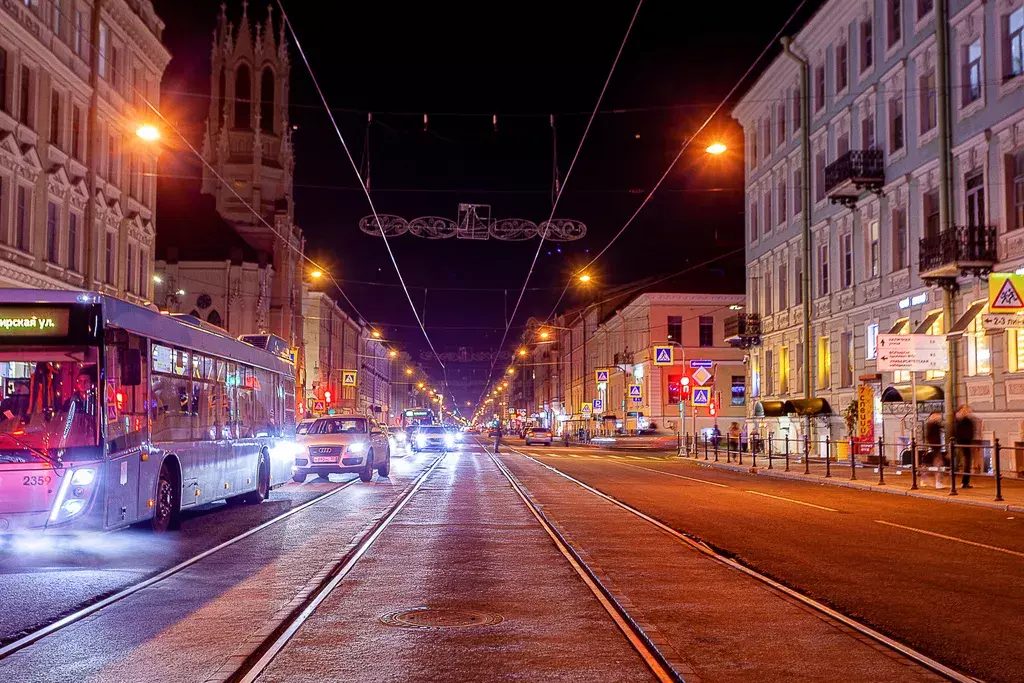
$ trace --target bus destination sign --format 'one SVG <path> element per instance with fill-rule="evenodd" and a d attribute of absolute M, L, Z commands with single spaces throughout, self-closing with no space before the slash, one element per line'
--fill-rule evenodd
<path fill-rule="evenodd" d="M 8 307 L 0 306 L 0 337 L 62 337 L 67 336 L 69 329 L 69 310 L 65 308 L 41 307 Z"/>

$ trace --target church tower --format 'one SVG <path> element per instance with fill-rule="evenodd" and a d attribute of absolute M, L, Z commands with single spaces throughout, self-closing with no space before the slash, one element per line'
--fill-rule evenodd
<path fill-rule="evenodd" d="M 294 224 L 293 177 L 295 165 L 288 111 L 290 62 L 283 20 L 275 31 L 274 7 L 268 4 L 264 21 L 250 19 L 247 0 L 243 0 L 238 27 L 228 17 L 227 7 L 223 3 L 213 36 L 210 107 L 204 134 L 203 156 L 224 182 L 204 166 L 202 192 L 215 196 L 217 211 L 249 245 L 266 256 L 274 269 L 270 291 L 260 294 L 270 298 L 269 321 L 254 321 L 257 327 L 286 339 L 293 348 L 301 347 L 301 288 L 304 242 L 301 230 Z"/>

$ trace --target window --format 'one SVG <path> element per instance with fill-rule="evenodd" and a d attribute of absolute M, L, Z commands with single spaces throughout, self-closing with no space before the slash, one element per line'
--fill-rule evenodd
<path fill-rule="evenodd" d="M 966 201 L 965 205 L 967 216 L 967 222 L 969 226 L 982 226 L 985 222 L 984 190 L 983 173 L 980 169 L 968 174 L 965 178 Z"/>
<path fill-rule="evenodd" d="M 861 144 L 863 149 L 874 149 L 876 146 L 875 131 L 875 123 L 874 112 L 870 109 L 865 109 L 861 121 Z"/>
<path fill-rule="evenodd" d="M 827 239 L 827 234 L 823 233 L 824 237 L 824 241 L 819 243 L 818 250 L 818 264 L 819 268 L 818 289 L 818 297 L 828 295 L 830 290 L 829 275 L 829 247 Z"/>
<path fill-rule="evenodd" d="M 897 207 L 892 212 L 893 261 L 893 272 L 905 269 L 909 265 L 908 256 L 908 243 L 906 211 L 904 207 Z"/>
<path fill-rule="evenodd" d="M 939 199 L 938 189 L 933 189 L 923 194 L 924 234 L 925 238 L 933 238 L 938 236 L 940 230 Z"/>
<path fill-rule="evenodd" d="M 745 405 L 746 385 L 745 377 L 741 376 L 731 376 L 731 406 L 741 406 Z"/>
<path fill-rule="evenodd" d="M 786 105 L 782 103 L 777 106 L 777 144 L 780 148 L 785 145 L 787 132 L 786 113 Z"/>
<path fill-rule="evenodd" d="M 139 280 L 136 292 L 142 296 L 147 296 L 148 292 L 149 276 L 149 251 L 141 248 L 138 250 L 139 266 Z"/>
<path fill-rule="evenodd" d="M 845 132 L 837 137 L 837 158 L 846 154 L 850 149 L 850 136 L 849 132 Z"/>
<path fill-rule="evenodd" d="M 49 142 L 59 146 L 60 120 L 60 93 L 53 89 L 51 97 L 50 119 Z"/>
<path fill-rule="evenodd" d="M 801 256 L 797 256 L 794 261 L 794 282 L 795 286 L 794 305 L 803 305 L 804 288 L 803 283 L 804 274 L 803 269 L 803 261 Z"/>
<path fill-rule="evenodd" d="M 987 375 L 992 373 L 991 361 L 990 339 L 982 323 L 982 316 L 988 313 L 987 304 L 974 318 L 969 325 L 964 337 L 967 348 L 967 357 L 968 365 L 967 372 L 968 376 Z"/>
<path fill-rule="evenodd" d="M 81 57 L 82 55 L 82 37 L 85 30 L 85 25 L 83 11 L 79 9 L 75 11 L 75 22 L 73 36 L 73 46 L 75 54 Z"/>
<path fill-rule="evenodd" d="M 772 196 L 770 187 L 763 193 L 763 205 L 762 203 L 764 214 L 764 232 L 766 235 L 770 233 L 772 229 L 773 220 L 772 201 Z"/>
<path fill-rule="evenodd" d="M 119 185 L 119 169 L 117 143 L 116 139 L 114 135 L 110 135 L 108 139 L 107 162 L 107 167 L 108 171 L 107 180 L 115 185 Z"/>
<path fill-rule="evenodd" d="M 273 134 L 274 130 L 275 75 L 272 69 L 268 66 L 263 69 L 261 79 L 260 126 L 262 131 Z"/>
<path fill-rule="evenodd" d="M 682 341 L 682 316 L 668 316 L 667 327 L 667 339 L 671 341 L 680 342 Z"/>
<path fill-rule="evenodd" d="M 115 245 L 116 234 L 112 232 L 107 232 L 105 238 L 105 281 L 107 285 L 115 285 L 116 269 L 115 256 L 116 252 Z"/>
<path fill-rule="evenodd" d="M 804 200 L 803 191 L 803 177 L 802 168 L 797 167 L 793 173 L 793 189 L 794 193 L 793 214 L 795 216 L 799 215 L 802 210 L 802 205 Z"/>
<path fill-rule="evenodd" d="M 820 202 L 824 200 L 826 195 L 825 180 L 825 155 L 824 151 L 819 151 L 815 156 L 815 203 Z"/>
<path fill-rule="evenodd" d="M 126 276 L 125 289 L 129 292 L 134 292 L 135 288 L 135 255 L 136 249 L 134 244 L 129 243 L 127 247 L 126 266 Z"/>
<path fill-rule="evenodd" d="M 889 101 L 889 153 L 892 154 L 902 150 L 904 146 L 904 125 L 903 98 L 902 94 L 898 94 Z"/>
<path fill-rule="evenodd" d="M 1007 44 L 1005 48 L 1004 66 L 1005 78 L 1009 79 L 1024 73 L 1024 7 L 1019 7 L 1005 18 L 1006 28 Z"/>
<path fill-rule="evenodd" d="M 773 284 L 774 281 L 772 272 L 770 270 L 765 273 L 764 279 L 765 285 L 765 304 L 764 311 L 766 315 L 771 315 L 774 311 Z"/>
<path fill-rule="evenodd" d="M 818 339 L 817 389 L 829 389 L 831 384 L 831 363 L 830 340 L 828 337 L 822 337 Z"/>
<path fill-rule="evenodd" d="M 765 393 L 770 396 L 775 395 L 774 378 L 774 357 L 772 349 L 765 349 L 764 376 L 764 385 Z"/>
<path fill-rule="evenodd" d="M 874 220 L 869 222 L 866 235 L 867 239 L 867 247 L 866 251 L 867 257 L 866 270 L 866 274 L 869 279 L 877 278 L 880 274 L 880 243 L 879 220 Z"/>
<path fill-rule="evenodd" d="M 703 348 L 714 347 L 714 316 L 699 316 L 699 346 Z"/>
<path fill-rule="evenodd" d="M 236 70 L 235 85 L 235 98 L 234 127 L 240 129 L 248 129 L 251 125 L 251 91 L 252 87 L 249 67 L 243 64 Z"/>
<path fill-rule="evenodd" d="M 110 80 L 114 88 L 117 92 L 121 93 L 123 80 L 121 76 L 120 51 L 117 45 L 111 45 L 110 54 Z"/>
<path fill-rule="evenodd" d="M 902 0 L 887 0 L 888 18 L 888 23 L 887 46 L 890 48 L 897 44 L 902 38 Z"/>
<path fill-rule="evenodd" d="M 865 356 L 866 360 L 875 360 L 877 356 L 877 340 L 879 332 L 879 323 L 870 323 L 866 326 L 865 345 Z"/>
<path fill-rule="evenodd" d="M 788 293 L 787 264 L 783 262 L 778 267 L 778 288 L 779 310 L 783 311 L 789 308 Z"/>
<path fill-rule="evenodd" d="M 924 19 L 933 9 L 933 0 L 917 0 L 917 20 L 920 21 Z"/>
<path fill-rule="evenodd" d="M 850 332 L 843 332 L 841 339 L 841 359 L 840 372 L 841 387 L 848 388 L 853 386 L 854 370 L 854 335 Z"/>
<path fill-rule="evenodd" d="M 54 264 L 58 264 L 58 255 L 59 247 L 58 222 L 59 210 L 57 205 L 53 202 L 48 202 L 47 207 L 46 242 L 46 257 L 48 262 Z"/>
<path fill-rule="evenodd" d="M 0 47 L 0 109 L 9 113 L 7 94 L 7 51 Z"/>
<path fill-rule="evenodd" d="M 848 81 L 848 46 L 845 40 L 836 46 L 835 53 L 836 81 L 835 88 L 837 92 L 842 92 L 847 89 Z"/>
<path fill-rule="evenodd" d="M 762 154 L 765 159 L 771 158 L 771 119 L 770 114 L 762 120 L 761 124 L 763 144 Z"/>
<path fill-rule="evenodd" d="M 751 150 L 750 157 L 750 161 L 751 169 L 756 168 L 758 158 L 758 131 L 756 125 L 750 135 Z"/>
<path fill-rule="evenodd" d="M 825 104 L 825 67 L 823 65 L 815 68 L 814 74 L 815 100 L 814 104 L 816 113 L 823 111 Z"/>
<path fill-rule="evenodd" d="M 27 192 L 24 186 L 19 185 L 17 191 L 16 220 L 16 245 L 20 250 L 28 252 L 29 247 L 29 232 L 28 209 Z"/>
<path fill-rule="evenodd" d="M 844 289 L 849 288 L 853 285 L 853 237 L 852 232 L 847 232 L 841 237 L 842 251 L 842 271 L 841 273 L 842 285 Z"/>
<path fill-rule="evenodd" d="M 28 66 L 21 66 L 21 74 L 19 94 L 19 122 L 31 128 L 33 127 L 31 120 L 31 85 L 32 73 Z"/>
<path fill-rule="evenodd" d="M 1006 330 L 1008 361 L 1008 370 L 1011 372 L 1024 372 L 1024 330 L 1008 329 Z"/>
<path fill-rule="evenodd" d="M 82 160 L 81 145 L 81 109 L 76 105 L 72 105 L 71 153 L 72 157 L 78 160 Z"/>
<path fill-rule="evenodd" d="M 1013 169 L 1013 220 L 1011 229 L 1019 229 L 1024 227 L 1024 150 L 1014 155 L 1012 161 Z"/>
<path fill-rule="evenodd" d="M 919 80 L 920 88 L 920 130 L 923 133 L 933 130 L 937 124 L 937 100 L 936 73 L 934 67 L 922 75 Z"/>
<path fill-rule="evenodd" d="M 759 235 L 758 224 L 758 209 L 756 200 L 751 201 L 749 214 L 750 228 L 750 238 L 752 242 L 757 241 Z"/>
<path fill-rule="evenodd" d="M 793 89 L 792 104 L 793 115 L 792 118 L 793 134 L 800 130 L 802 118 L 802 100 L 801 89 L 799 86 Z"/>
<path fill-rule="evenodd" d="M 101 21 L 99 27 L 99 42 L 98 69 L 100 77 L 107 78 L 109 69 L 107 59 L 109 47 L 109 29 L 106 23 Z"/>
<path fill-rule="evenodd" d="M 980 99 L 982 90 L 982 55 L 981 38 L 962 48 L 963 62 L 963 71 L 962 75 L 963 83 L 961 105 L 965 106 Z"/>
<path fill-rule="evenodd" d="M 751 381 L 751 397 L 756 397 L 760 396 L 760 358 L 758 353 L 754 352 L 750 356 L 751 369 L 750 373 Z"/>
<path fill-rule="evenodd" d="M 79 267 L 78 264 L 78 215 L 70 211 L 69 216 L 68 245 L 68 268 L 72 271 L 77 271 Z"/>
<path fill-rule="evenodd" d="M 781 177 L 777 185 L 777 189 L 778 199 L 777 203 L 778 207 L 778 215 L 777 220 L 779 224 L 785 223 L 787 216 L 787 187 L 785 178 Z"/>
<path fill-rule="evenodd" d="M 862 73 L 873 65 L 873 31 L 872 18 L 869 17 L 860 23 L 860 69 Z"/>
<path fill-rule="evenodd" d="M 51 25 L 53 32 L 59 38 L 61 34 L 61 17 L 60 0 L 51 0 Z"/>
<path fill-rule="evenodd" d="M 786 394 L 790 392 L 790 360 L 788 347 L 784 346 L 779 348 L 779 393 Z"/>
<path fill-rule="evenodd" d="M 758 287 L 759 278 L 755 276 L 751 276 L 750 285 L 749 289 L 750 293 L 750 301 L 749 312 L 753 314 L 758 314 L 760 310 L 759 288 Z"/>

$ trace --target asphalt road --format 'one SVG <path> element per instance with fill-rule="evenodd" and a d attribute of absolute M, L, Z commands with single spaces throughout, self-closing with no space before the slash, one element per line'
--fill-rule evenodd
<path fill-rule="evenodd" d="M 672 458 L 560 448 L 521 448 L 544 462 L 689 534 L 781 582 L 842 611 L 955 668 L 990 681 L 1024 681 L 1024 660 L 1018 656 L 1024 637 L 1024 519 L 1011 513 L 788 480 L 779 480 L 704 468 Z M 522 456 L 508 456 L 511 466 Z"/>

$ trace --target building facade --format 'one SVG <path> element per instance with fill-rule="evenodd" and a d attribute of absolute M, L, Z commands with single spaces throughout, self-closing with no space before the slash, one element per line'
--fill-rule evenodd
<path fill-rule="evenodd" d="M 918 403 L 922 411 L 941 409 L 943 402 L 970 403 L 980 418 L 985 443 L 999 436 L 1005 445 L 1024 440 L 1024 335 L 986 331 L 980 321 L 988 295 L 983 276 L 988 270 L 1013 271 L 1024 263 L 1024 48 L 1024 1 L 950 0 L 948 22 L 935 20 L 938 3 L 879 0 L 857 3 L 830 0 L 793 37 L 792 51 L 809 63 L 809 91 L 803 93 L 799 65 L 783 53 L 763 73 L 732 113 L 745 131 L 747 312 L 761 317 L 761 346 L 750 349 L 750 394 L 766 404 L 814 393 L 832 407 L 823 432 L 846 438 L 840 414 L 854 399 L 856 385 L 866 383 L 876 388 L 875 426 L 888 442 L 907 438 L 915 424 L 908 417 L 910 374 L 878 371 L 876 342 L 879 333 L 953 334 L 956 372 L 948 386 L 943 372 L 919 372 L 916 379 L 933 401 Z M 944 106 L 949 114 L 949 207 L 947 225 L 940 225 L 940 115 Z M 804 259 L 802 137 L 805 124 L 809 132 L 811 257 Z M 890 385 L 901 391 L 908 407 L 881 406 L 876 398 Z M 810 339 L 803 339 L 803 277 L 810 278 Z M 812 386 L 804 387 L 802 359 L 810 344 Z M 947 32 L 948 55 L 938 54 L 937 23 Z M 940 70 L 948 72 L 948 97 L 939 97 Z M 783 425 L 787 433 L 800 433 L 801 422 Z M 806 122 L 800 112 L 806 95 L 810 117 Z M 949 307 L 944 306 L 943 291 L 952 291 Z"/>
<path fill-rule="evenodd" d="M 156 148 L 135 135 L 140 125 L 150 120 L 148 104 L 160 106 L 159 84 L 171 56 L 162 43 L 163 25 L 149 0 L 107 0 L 99 4 L 83 0 L 33 0 L 0 4 L 0 256 L 0 287 L 93 289 L 141 303 L 151 300 L 156 228 L 155 201 Z"/>
<path fill-rule="evenodd" d="M 392 418 L 397 416 L 391 409 L 392 392 L 391 388 L 392 366 L 391 349 L 386 343 L 374 337 L 373 332 L 369 327 L 363 326 L 359 340 L 359 400 L 360 412 L 364 414 L 372 414 L 380 421 L 392 422 Z"/>
<path fill-rule="evenodd" d="M 361 326 L 344 311 L 337 302 L 323 292 L 306 291 L 303 300 L 304 339 L 306 346 L 306 389 L 307 409 L 314 411 L 309 402 L 325 401 L 330 393 L 330 406 L 336 409 L 356 412 L 360 407 L 358 387 L 345 386 L 343 379 L 343 370 L 358 369 L 357 353 L 362 332 Z"/>

